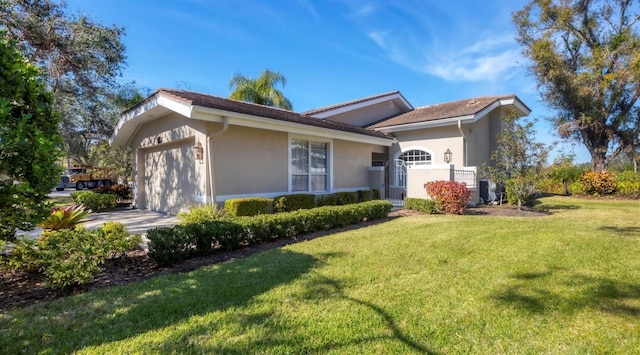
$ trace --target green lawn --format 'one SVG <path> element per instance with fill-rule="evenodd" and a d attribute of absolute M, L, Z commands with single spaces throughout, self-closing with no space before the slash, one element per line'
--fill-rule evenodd
<path fill-rule="evenodd" d="M 541 217 L 510 217 L 429 215 L 405 217 L 385 223 L 320 238 L 184 274 L 161 277 L 146 282 L 85 294 L 0 315 L 0 353 L 295 353 L 553 353 L 572 354 L 595 353 L 636 353 L 640 347 L 640 201 L 602 201 L 552 197 L 542 199 L 540 206 L 553 214 Z"/>

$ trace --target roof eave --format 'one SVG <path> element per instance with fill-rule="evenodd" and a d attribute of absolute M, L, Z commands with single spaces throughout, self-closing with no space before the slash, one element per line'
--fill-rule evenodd
<path fill-rule="evenodd" d="M 393 137 L 383 137 L 328 128 L 264 117 L 224 110 L 200 106 L 193 106 L 193 118 L 213 122 L 222 122 L 223 117 L 227 117 L 231 125 L 279 131 L 297 134 L 308 135 L 312 135 L 325 138 L 331 138 L 357 142 L 388 146 L 393 143 Z"/>

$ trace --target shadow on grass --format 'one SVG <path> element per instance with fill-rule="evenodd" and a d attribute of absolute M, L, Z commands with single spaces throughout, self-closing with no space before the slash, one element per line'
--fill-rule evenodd
<path fill-rule="evenodd" d="M 595 277 L 583 275 L 573 275 L 561 276 L 559 280 L 544 279 L 552 276 L 553 271 L 540 273 L 536 272 L 515 274 L 511 276 L 515 281 L 493 294 L 492 299 L 503 305 L 531 313 L 560 312 L 571 313 L 587 308 L 625 316 L 636 317 L 640 315 L 640 306 L 636 306 L 640 301 L 640 283 L 623 282 L 605 277 Z"/>
<path fill-rule="evenodd" d="M 191 318 L 229 309 L 240 308 L 271 289 L 291 282 L 307 272 L 317 264 L 318 259 L 310 255 L 277 249 L 240 261 L 221 264 L 214 268 L 201 268 L 189 274 L 163 276 L 131 287 L 120 287 L 101 292 L 85 294 L 57 303 L 50 304 L 46 313 L 36 307 L 12 314 L 9 319 L 0 319 L 0 328 L 3 334 L 0 346 L 10 353 L 25 351 L 30 353 L 49 352 L 70 353 L 86 347 L 115 342 L 167 327 L 173 332 L 175 325 L 182 324 Z M 15 329 L 10 334 L 4 330 L 8 323 L 13 324 L 12 328 L 21 325 L 21 329 Z M 259 319 L 247 319 L 249 323 L 263 321 Z M 176 347 L 172 350 L 181 352 Z M 267 314 L 262 317 L 272 316 Z"/>
<path fill-rule="evenodd" d="M 390 331 L 392 335 L 382 335 L 375 337 L 363 337 L 355 341 L 344 343 L 334 343 L 313 349 L 311 352 L 316 352 L 323 353 L 343 347 L 356 344 L 389 339 L 401 342 L 413 350 L 425 354 L 438 354 L 425 345 L 411 338 L 401 330 L 394 319 L 385 309 L 370 302 L 346 295 L 340 282 L 323 276 L 318 276 L 301 297 L 306 300 L 313 300 L 329 298 L 339 298 L 353 303 L 366 308 L 379 317 Z"/>
<path fill-rule="evenodd" d="M 534 209 L 540 212 L 545 213 L 552 214 L 556 212 L 563 211 L 572 210 L 576 210 L 582 208 L 578 205 L 568 204 L 545 204 L 539 203 L 533 205 L 533 209 Z"/>
<path fill-rule="evenodd" d="M 597 229 L 601 230 L 614 233 L 615 234 L 627 237 L 640 237 L 640 227 L 633 227 L 629 226 L 625 227 L 611 226 L 603 226 Z"/>

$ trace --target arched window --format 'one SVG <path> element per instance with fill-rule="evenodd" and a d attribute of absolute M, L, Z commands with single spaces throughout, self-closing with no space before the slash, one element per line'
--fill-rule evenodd
<path fill-rule="evenodd" d="M 400 155 L 399 159 L 403 160 L 407 166 L 424 165 L 431 165 L 431 154 L 425 151 L 414 149 L 415 150 L 410 150 Z"/>
<path fill-rule="evenodd" d="M 405 152 L 398 156 L 395 166 L 396 168 L 396 182 L 397 186 L 406 187 L 406 177 L 407 173 L 406 170 L 408 166 L 432 165 L 431 154 L 425 151 L 417 149 L 413 149 Z"/>

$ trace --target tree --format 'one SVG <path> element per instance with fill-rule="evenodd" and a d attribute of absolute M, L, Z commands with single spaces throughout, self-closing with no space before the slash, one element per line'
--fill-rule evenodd
<path fill-rule="evenodd" d="M 50 212 L 46 202 L 47 195 L 56 184 L 60 174 L 60 169 L 57 163 L 60 157 L 60 147 L 62 140 L 57 130 L 60 119 L 58 113 L 54 110 L 52 94 L 46 90 L 46 86 L 38 80 L 39 70 L 23 58 L 17 49 L 15 43 L 7 39 L 6 32 L 0 30 L 0 240 L 11 240 L 15 238 L 16 229 L 30 230 Z"/>
<path fill-rule="evenodd" d="M 247 78 L 239 74 L 234 75 L 230 81 L 229 87 L 233 90 L 229 98 L 242 101 L 251 102 L 262 105 L 282 108 L 288 110 L 292 110 L 291 102 L 283 95 L 283 93 L 275 88 L 280 82 L 284 88 L 286 84 L 286 79 L 281 73 L 268 70 L 264 70 L 256 79 Z"/>
<path fill-rule="evenodd" d="M 61 112 L 62 121 L 60 127 L 67 156 L 78 163 L 84 163 L 88 157 L 91 146 L 99 140 L 109 136 L 114 124 L 104 113 L 110 109 L 110 96 L 117 91 L 117 79 L 120 75 L 125 61 L 124 46 L 120 39 L 124 34 L 124 29 L 116 26 L 104 26 L 94 22 L 85 16 L 77 16 L 66 13 L 66 3 L 50 0 L 0 0 L 0 28 L 6 29 L 10 38 L 15 40 L 23 56 L 40 68 L 42 77 L 49 89 L 53 92 L 55 108 Z"/>
<path fill-rule="evenodd" d="M 579 180 L 584 171 L 585 170 L 579 167 L 574 164 L 574 155 L 562 155 L 555 159 L 553 165 L 549 169 L 549 174 L 552 179 L 562 184 L 565 196 L 570 194 L 569 187 L 571 183 Z"/>
<path fill-rule="evenodd" d="M 632 151 L 639 145 L 640 125 L 640 111 L 638 105 L 640 94 L 640 37 L 638 31 L 639 10 L 633 0 L 533 0 L 521 10 L 514 13 L 512 17 L 518 33 L 516 40 L 524 47 L 524 54 L 531 59 L 530 71 L 536 79 L 544 101 L 558 113 L 552 120 L 562 137 L 581 142 L 590 152 L 593 171 L 607 170 L 610 161 L 623 151 Z"/>
<path fill-rule="evenodd" d="M 132 155 L 130 147 L 115 147 L 108 144 L 109 136 L 97 138 L 91 146 L 90 146 L 87 159 L 87 165 L 92 167 L 92 172 L 98 175 L 103 176 L 115 177 L 119 180 L 125 181 L 132 175 Z M 141 101 L 147 96 L 150 90 L 137 87 L 134 82 L 129 84 L 120 86 L 118 91 L 109 96 L 108 105 L 105 106 L 104 116 L 107 121 L 112 122 L 112 126 L 115 126 L 121 112 Z"/>
<path fill-rule="evenodd" d="M 519 209 L 532 196 L 538 192 L 538 186 L 542 179 L 542 173 L 550 148 L 544 144 L 534 141 L 535 131 L 533 127 L 534 122 L 528 122 L 523 125 L 513 116 L 504 117 L 505 128 L 496 136 L 497 148 L 491 155 L 494 166 L 483 165 L 482 172 L 495 182 L 503 185 L 506 189 L 507 198 L 510 203 L 517 203 Z"/>

